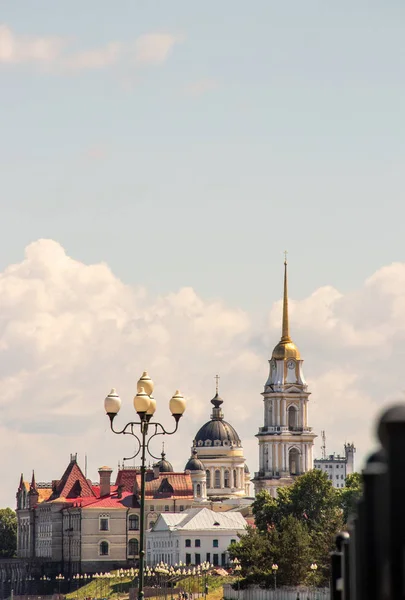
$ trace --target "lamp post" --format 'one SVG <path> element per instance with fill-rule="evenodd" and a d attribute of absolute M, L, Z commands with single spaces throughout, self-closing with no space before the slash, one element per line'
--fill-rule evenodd
<path fill-rule="evenodd" d="M 149 449 L 149 445 L 152 439 L 159 435 L 172 435 L 177 431 L 179 422 L 186 408 L 185 398 L 177 390 L 169 402 L 169 408 L 175 421 L 175 430 L 168 432 L 161 423 L 151 421 L 156 409 L 156 402 L 152 396 L 154 385 L 148 374 L 144 372 L 137 385 L 137 393 L 133 400 L 133 404 L 139 418 L 138 422 L 130 422 L 120 431 L 115 430 L 113 424 L 115 418 L 121 407 L 121 400 L 114 388 L 105 399 L 104 408 L 110 419 L 111 430 L 116 434 L 128 434 L 134 436 L 139 446 L 137 451 L 131 459 L 141 454 L 141 467 L 140 471 L 141 481 L 140 524 L 139 580 L 138 591 L 138 599 L 143 600 L 144 594 L 144 569 L 145 547 L 145 486 L 146 464 L 146 453 L 158 460 Z M 134 432 L 139 426 L 140 437 Z M 152 427 L 152 433 L 149 432 Z"/>
<path fill-rule="evenodd" d="M 239 600 L 240 592 L 240 573 L 242 568 L 240 562 L 237 557 L 232 561 L 233 567 L 233 569 L 237 577 L 237 596 L 238 600 Z"/>
<path fill-rule="evenodd" d="M 279 568 L 277 564 L 275 563 L 273 563 L 272 568 L 272 570 L 274 578 L 274 590 L 276 593 L 277 583 L 277 576 L 278 568 Z"/>
<path fill-rule="evenodd" d="M 313 597 L 315 594 L 315 578 L 318 567 L 316 563 L 312 563 L 310 566 L 310 568 L 312 575 L 312 581 L 313 593 Z"/>

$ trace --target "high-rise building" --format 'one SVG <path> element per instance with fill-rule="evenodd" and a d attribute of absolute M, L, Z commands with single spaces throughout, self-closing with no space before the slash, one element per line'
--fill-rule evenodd
<path fill-rule="evenodd" d="M 313 445 L 315 436 L 308 424 L 308 405 L 310 393 L 303 375 L 303 361 L 297 347 L 290 337 L 289 326 L 287 260 L 284 264 L 284 282 L 282 332 L 281 341 L 275 346 L 270 361 L 270 372 L 262 394 L 264 403 L 264 426 L 260 427 L 257 436 L 259 444 L 259 469 L 253 480 L 256 494 L 263 489 L 268 490 L 275 498 L 278 487 L 290 485 L 295 477 L 313 468 Z"/>

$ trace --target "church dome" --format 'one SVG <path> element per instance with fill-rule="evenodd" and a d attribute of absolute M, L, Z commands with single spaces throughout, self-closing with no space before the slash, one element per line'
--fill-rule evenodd
<path fill-rule="evenodd" d="M 189 470 L 190 471 L 204 471 L 205 469 L 203 464 L 201 460 L 198 459 L 196 450 L 193 450 L 192 455 L 188 461 L 185 467 L 185 471 Z"/>
<path fill-rule="evenodd" d="M 195 446 L 241 446 L 241 441 L 235 429 L 227 422 L 223 418 L 223 414 L 220 407 L 223 401 L 218 394 L 210 401 L 214 407 L 211 417 L 211 420 L 206 423 L 200 428 L 195 437 L 193 444 Z"/>
<path fill-rule="evenodd" d="M 156 463 L 156 466 L 159 467 L 159 472 L 162 473 L 172 472 L 174 471 L 173 467 L 171 463 L 165 459 L 166 454 L 163 451 L 161 454 L 161 460 Z"/>
<path fill-rule="evenodd" d="M 292 358 L 296 360 L 300 360 L 300 354 L 298 348 L 290 338 L 284 339 L 286 340 L 281 339 L 281 340 L 275 347 L 272 354 L 272 358 L 276 360 L 284 360 Z"/>

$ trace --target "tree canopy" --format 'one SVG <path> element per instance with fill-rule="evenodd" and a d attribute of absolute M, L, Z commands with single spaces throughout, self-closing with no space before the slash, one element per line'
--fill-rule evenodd
<path fill-rule="evenodd" d="M 16 555 L 17 543 L 17 517 L 15 511 L 9 508 L 0 509 L 0 557 L 5 558 L 11 558 Z"/>
<path fill-rule="evenodd" d="M 278 564 L 277 578 L 280 583 L 287 585 L 295 585 L 307 583 L 325 583 L 329 576 L 330 553 L 334 548 L 336 534 L 345 527 L 348 516 L 361 492 L 361 479 L 358 473 L 347 477 L 347 488 L 340 490 L 334 488 L 326 473 L 319 470 L 313 470 L 298 477 L 290 487 L 279 488 L 277 498 L 272 498 L 266 490 L 258 494 L 252 508 L 255 519 L 256 529 L 250 528 L 237 544 L 233 544 L 230 549 L 231 556 L 239 558 L 242 568 L 242 573 L 247 582 L 254 582 L 271 586 L 272 576 L 271 566 L 274 562 Z M 310 568 L 311 563 L 316 563 L 317 569 L 315 573 Z"/>

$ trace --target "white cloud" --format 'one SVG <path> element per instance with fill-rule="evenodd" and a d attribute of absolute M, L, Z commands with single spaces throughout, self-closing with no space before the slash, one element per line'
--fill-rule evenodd
<path fill-rule="evenodd" d="M 175 44 L 181 42 L 183 38 L 171 34 L 155 33 L 141 35 L 135 42 L 135 62 L 141 65 L 159 65 L 166 61 Z"/>
<path fill-rule="evenodd" d="M 40 240 L 27 247 L 24 260 L 0 273 L 0 359 L 1 411 L 0 452 L 13 460 L 3 461 L 1 504 L 12 503 L 21 470 L 27 476 L 34 467 L 40 480 L 50 480 L 61 475 L 71 452 L 78 452 L 82 462 L 87 452 L 91 477 L 96 478 L 99 464 L 116 465 L 118 459 L 132 454 L 133 445 L 129 439 L 111 434 L 103 410 L 103 398 L 113 386 L 117 387 L 125 406 L 116 421 L 123 423 L 133 416 L 132 401 L 137 379 L 144 369 L 149 370 L 156 383 L 157 415 L 170 427 L 168 400 L 178 386 L 188 398 L 188 408 L 177 435 L 166 440 L 168 456 L 177 469 L 184 466 L 196 430 L 209 418 L 211 407 L 209 403 L 215 388 L 214 375 L 219 371 L 225 416 L 241 434 L 251 471 L 257 469 L 257 443 L 254 436 L 262 422 L 262 392 L 268 369 L 267 360 L 279 338 L 281 307 L 277 302 L 270 310 L 267 325 L 259 326 L 256 318 L 239 309 L 231 309 L 221 302 L 202 299 L 192 288 L 184 288 L 164 296 L 154 297 L 141 287 L 131 287 L 120 281 L 105 264 L 86 265 L 69 257 L 58 243 L 51 240 Z M 402 351 L 405 335 L 405 264 L 396 264 L 379 270 L 353 293 L 344 296 L 332 287 L 322 287 L 300 302 L 291 301 L 291 332 L 305 360 L 305 371 L 311 391 L 310 422 L 318 434 L 326 429 L 328 451 L 341 451 L 344 441 L 355 441 L 359 457 L 372 448 L 374 420 L 383 405 L 403 396 L 402 371 Z"/>
<path fill-rule="evenodd" d="M 13 63 L 32 63 L 49 64 L 55 62 L 60 56 L 65 42 L 61 37 L 55 36 L 46 36 L 42 37 L 36 36 L 20 36 L 15 34 L 10 28 L 5 25 L 0 25 L 0 63 L 12 64 Z"/>
<path fill-rule="evenodd" d="M 86 70 L 98 70 L 111 67 L 121 62 L 125 63 L 129 66 L 133 65 L 137 66 L 160 65 L 166 62 L 175 44 L 182 41 L 182 37 L 166 33 L 154 33 L 144 34 L 132 42 L 123 43 L 116 41 L 112 41 L 101 47 L 95 48 L 86 48 L 80 51 L 75 51 L 71 41 L 58 36 L 27 36 L 18 34 L 12 31 L 7 25 L 3 24 L 0 28 L 0 64 L 30 64 L 48 68 L 52 66 L 53 70 L 74 73 Z"/>

